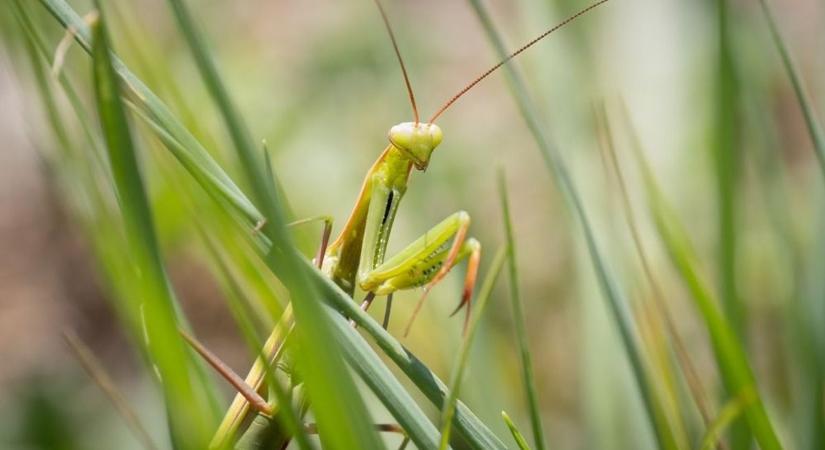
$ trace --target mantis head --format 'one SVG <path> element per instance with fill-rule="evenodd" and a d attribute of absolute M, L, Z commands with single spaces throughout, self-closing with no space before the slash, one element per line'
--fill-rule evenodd
<path fill-rule="evenodd" d="M 394 126 L 390 129 L 388 137 L 392 145 L 405 153 L 411 159 L 418 170 L 425 170 L 428 165 L 432 151 L 441 143 L 443 135 L 440 127 L 432 123 L 425 123 L 405 122 Z"/>
<path fill-rule="evenodd" d="M 584 14 L 609 0 L 599 0 L 571 16 L 555 26 L 547 30 L 529 42 L 505 57 L 468 84 L 439 108 L 427 122 L 420 122 L 418 109 L 412 87 L 391 26 L 380 0 L 374 0 L 385 24 L 403 75 L 415 121 L 402 123 L 392 127 L 389 132 L 389 139 L 392 145 L 404 152 L 414 163 L 418 170 L 426 170 L 432 152 L 440 143 L 442 139 L 442 133 L 440 129 L 434 122 L 461 97 L 503 65 L 552 33 Z"/>

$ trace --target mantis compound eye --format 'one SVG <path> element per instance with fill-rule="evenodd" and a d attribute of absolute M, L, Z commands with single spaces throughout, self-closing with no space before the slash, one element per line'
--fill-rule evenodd
<path fill-rule="evenodd" d="M 430 123 L 420 123 L 406 122 L 393 126 L 390 130 L 389 135 L 389 139 L 392 145 L 408 154 L 413 161 L 417 169 L 422 170 L 426 169 L 429 162 L 432 151 L 441 143 L 443 136 L 441 129 L 437 125 Z"/>

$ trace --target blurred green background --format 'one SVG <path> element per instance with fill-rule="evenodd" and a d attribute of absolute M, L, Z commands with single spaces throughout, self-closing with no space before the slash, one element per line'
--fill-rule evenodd
<path fill-rule="evenodd" d="M 808 129 L 757 0 L 728 1 L 721 36 L 719 3 L 708 0 L 612 0 L 523 54 L 513 63 L 524 77 L 543 124 L 570 167 L 606 259 L 641 327 L 645 345 L 654 348 L 665 339 L 636 253 L 615 176 L 600 148 L 596 112 L 607 105 L 643 243 L 677 330 L 696 368 L 714 417 L 726 405 L 706 330 L 653 225 L 619 111 L 625 103 L 666 198 L 687 230 L 699 256 L 697 267 L 719 298 L 733 298 L 733 308 L 761 394 L 779 436 L 787 448 L 823 449 L 823 333 L 825 329 L 822 176 Z M 88 206 L 66 187 L 78 172 L 62 166 L 10 8 L 2 6 L 0 59 L 0 355 L 0 447 L 14 449 L 77 449 L 140 448 L 101 391 L 88 379 L 60 336 L 64 329 L 75 330 L 98 355 L 157 442 L 166 443 L 163 403 L 113 308 L 111 292 L 78 219 Z M 506 173 L 514 225 L 521 286 L 543 425 L 551 449 L 644 449 L 656 446 L 615 324 L 600 293 L 579 228 L 525 126 L 501 74 L 495 74 L 462 99 L 439 120 L 445 136 L 426 173 L 414 173 L 389 245 L 392 254 L 453 211 L 467 210 L 473 218 L 471 233 L 484 245 L 483 269 L 505 240 L 495 175 L 500 167 Z M 295 217 L 332 214 L 337 232 L 348 215 L 366 171 L 385 146 L 388 127 L 412 119 L 401 75 L 379 15 L 371 1 L 188 1 L 254 138 L 265 139 Z M 135 124 L 163 251 L 178 299 L 201 340 L 241 374 L 252 361 L 225 301 L 225 293 L 197 231 L 213 217 L 186 199 L 194 184 L 142 125 Z M 180 116 L 234 176 L 238 174 L 223 127 L 165 1 L 105 2 L 115 48 L 127 64 Z M 465 1 L 385 1 L 424 117 L 497 60 L 475 15 Z M 495 290 L 474 345 L 461 397 L 506 443 L 512 442 L 499 413 L 505 409 L 528 435 L 529 424 L 505 279 Z M 437 286 L 408 338 L 399 336 L 419 292 L 397 295 L 390 331 L 446 381 L 461 341 L 461 316 L 448 317 L 460 297 L 463 268 Z M 778 23 L 815 108 L 821 110 L 825 76 L 825 7 L 814 0 L 774 1 Z M 487 1 L 509 48 L 514 48 L 587 4 L 578 0 Z M 67 51 L 64 72 L 73 74 L 82 99 L 91 108 L 90 61 L 75 44 Z M 705 430 L 681 377 L 677 391 L 691 448 L 698 448 Z M 34 1 L 30 10 L 53 51 L 64 30 Z M 63 97 L 58 101 L 72 139 L 82 134 Z M 296 233 L 306 256 L 315 249 L 316 232 L 311 228 Z M 382 422 L 392 420 L 365 388 L 364 399 Z M 87 2 L 70 2 L 82 14 L 92 9 Z M 232 389 L 220 382 L 224 403 Z M 371 313 L 382 318 L 381 300 Z"/>

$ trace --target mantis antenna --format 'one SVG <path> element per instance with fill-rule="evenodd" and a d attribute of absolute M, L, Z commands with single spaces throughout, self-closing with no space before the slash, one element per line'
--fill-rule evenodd
<path fill-rule="evenodd" d="M 506 63 L 550 34 L 593 9 L 608 1 L 609 0 L 601 0 L 585 8 L 544 32 L 517 50 L 483 73 L 463 88 L 451 98 L 429 119 L 429 123 L 432 123 L 461 97 L 476 85 Z"/>
<path fill-rule="evenodd" d="M 408 92 L 409 98 L 413 112 L 416 126 L 419 122 L 419 114 L 414 95 L 406 68 L 397 44 L 395 36 L 386 13 L 380 1 L 381 0 L 374 0 L 375 3 L 379 11 L 390 38 L 401 69 L 406 87 Z"/>

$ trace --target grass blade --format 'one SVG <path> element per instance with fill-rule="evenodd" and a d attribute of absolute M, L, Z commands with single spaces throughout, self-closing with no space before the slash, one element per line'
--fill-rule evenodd
<path fill-rule="evenodd" d="M 151 437 L 133 409 L 129 405 L 127 401 L 117 388 L 113 380 L 105 370 L 100 362 L 83 342 L 76 333 L 69 331 L 64 331 L 63 335 L 66 342 L 73 352 L 84 369 L 109 399 L 135 436 L 146 450 L 158 450 Z"/>
<path fill-rule="evenodd" d="M 717 301 L 697 269 L 697 257 L 694 253 L 688 236 L 667 203 L 651 169 L 644 158 L 643 150 L 626 111 L 622 110 L 625 125 L 632 137 L 632 147 L 638 163 L 648 197 L 648 203 L 658 231 L 673 263 L 687 286 L 708 330 L 721 375 L 729 395 L 736 396 L 749 389 L 756 391 L 756 381 L 744 350 L 733 327 L 717 306 Z M 745 416 L 756 440 L 764 450 L 782 449 L 759 394 L 755 393 L 754 402 L 745 410 Z"/>
<path fill-rule="evenodd" d="M 165 103 L 158 97 L 113 54 L 112 63 L 115 71 L 123 83 L 134 95 L 134 100 L 146 110 L 147 115 L 151 117 L 166 130 L 168 134 L 182 145 L 178 148 L 168 148 L 174 155 L 203 187 L 211 194 L 224 200 L 243 216 L 253 223 L 258 223 L 263 217 L 259 211 L 249 200 L 208 152 L 174 115 Z M 66 29 L 72 29 L 76 40 L 84 50 L 91 53 L 91 36 L 89 28 L 76 12 L 63 0 L 40 0 L 46 8 Z"/>
<path fill-rule="evenodd" d="M 505 411 L 502 411 L 501 414 L 518 447 L 521 450 L 530 450 L 530 449 L 525 439 L 521 433 L 517 428 Z"/>
<path fill-rule="evenodd" d="M 738 296 L 736 277 L 737 271 L 737 192 L 742 164 L 741 149 L 741 129 L 739 99 L 739 82 L 733 58 L 732 24 L 730 18 L 730 2 L 726 0 L 717 0 L 718 53 L 714 95 L 713 142 L 711 149 L 716 182 L 717 220 L 718 275 L 721 306 L 729 322 L 740 339 L 745 335 L 746 311 L 742 301 Z M 730 442 L 733 450 L 746 450 L 751 447 L 753 438 L 746 421 L 739 421 L 731 427 Z"/>
<path fill-rule="evenodd" d="M 136 317 L 142 317 L 147 348 L 160 378 L 167 402 L 172 439 L 179 448 L 204 448 L 209 427 L 202 412 L 205 408 L 198 399 L 189 377 L 188 357 L 183 343 L 177 333 L 178 328 L 173 297 L 161 257 L 148 200 L 145 191 L 120 94 L 120 86 L 113 67 L 107 33 L 102 19 L 98 19 L 94 28 L 94 38 L 92 50 L 95 98 L 107 148 L 128 242 L 129 254 L 143 290 L 143 304 L 133 306 Z"/>
<path fill-rule="evenodd" d="M 256 147 L 240 115 L 230 97 L 221 79 L 216 66 L 201 34 L 197 29 L 190 14 L 182 0 L 168 0 L 179 28 L 184 36 L 208 91 L 213 99 L 224 122 L 252 187 L 253 197 L 257 204 L 267 207 L 266 192 L 270 190 L 268 184 L 275 180 L 268 180 Z"/>
<path fill-rule="evenodd" d="M 497 252 L 483 281 L 475 302 L 475 306 L 464 338 L 457 356 L 450 381 L 450 385 L 447 398 L 442 409 L 441 422 L 441 437 L 439 449 L 444 450 L 448 447 L 451 427 L 456 408 L 456 402 L 458 398 L 460 385 L 469 357 L 470 351 L 475 334 L 497 278 L 509 252 L 505 246 Z"/>
<path fill-rule="evenodd" d="M 23 42 L 31 65 L 32 73 L 35 79 L 48 120 L 58 144 L 63 151 L 68 152 L 72 151 L 72 146 L 66 129 L 60 117 L 50 84 L 47 78 L 43 61 L 37 55 L 37 45 L 30 19 L 21 5 L 19 0 L 12 1 L 14 17 L 23 33 Z"/>
<path fill-rule="evenodd" d="M 726 427 L 730 426 L 743 412 L 752 400 L 754 391 L 751 390 L 742 392 L 742 395 L 732 398 L 721 410 L 718 416 L 709 426 L 701 442 L 700 450 L 711 450 L 716 447 Z"/>
<path fill-rule="evenodd" d="M 392 374 L 366 342 L 350 325 L 345 319 L 329 306 L 325 305 L 325 309 L 335 330 L 334 335 L 342 343 L 341 347 L 350 364 L 363 380 L 377 395 L 382 401 L 384 405 L 396 419 L 414 443 L 420 448 L 436 448 L 438 444 L 438 430 L 427 418 L 408 393 Z"/>
<path fill-rule="evenodd" d="M 690 356 L 686 345 L 677 328 L 675 319 L 665 303 L 665 290 L 654 275 L 653 267 L 642 243 L 642 235 L 636 220 L 633 206 L 630 199 L 629 189 L 616 152 L 613 133 L 603 104 L 597 113 L 597 121 L 600 126 L 598 132 L 603 141 L 601 145 L 603 153 L 607 153 L 605 163 L 613 172 L 618 186 L 623 208 L 623 213 L 627 227 L 630 232 L 635 252 L 640 262 L 644 276 L 647 280 L 653 297 L 653 305 L 656 313 L 660 318 L 671 342 L 676 357 L 682 370 L 691 395 L 705 425 L 709 424 L 711 416 L 710 409 L 704 387 L 698 371 Z"/>
<path fill-rule="evenodd" d="M 512 220 L 511 216 L 504 171 L 500 167 L 499 172 L 499 193 L 507 241 L 508 272 L 509 278 L 510 296 L 517 340 L 521 362 L 521 371 L 525 392 L 525 396 L 528 402 L 535 447 L 539 450 L 544 450 L 545 446 L 538 398 L 535 387 L 532 358 L 529 347 L 522 301 L 520 293 L 515 243 Z"/>
<path fill-rule="evenodd" d="M 405 348 L 377 322 L 350 299 L 348 295 L 330 280 L 322 277 L 322 297 L 346 316 L 355 321 L 359 328 L 371 335 L 382 350 L 409 378 L 419 389 L 439 410 L 443 409 L 448 390 L 446 385 L 425 365 L 411 352 Z M 485 450 L 490 449 L 502 450 L 507 448 L 471 410 L 459 400 L 456 404 L 456 410 L 453 425 L 472 448 Z M 309 265 L 308 260 L 302 263 Z"/>
<path fill-rule="evenodd" d="M 785 43 L 771 7 L 767 0 L 760 0 L 760 5 L 767 20 L 771 35 L 779 53 L 784 67 L 790 80 L 802 112 L 823 176 L 825 176 L 825 134 L 816 113 L 813 100 L 806 89 L 793 58 Z M 810 424 L 805 441 L 810 448 L 821 448 L 825 443 L 825 414 L 823 410 L 822 367 L 817 361 L 822 359 L 812 354 L 811 362 L 806 369 L 805 377 L 809 379 L 814 393 L 810 397 L 810 405 L 806 410 L 807 420 Z M 799 340 L 804 341 L 796 347 L 817 347 L 816 339 L 811 337 L 815 335 L 817 326 L 813 324 L 808 320 L 804 311 L 805 306 L 797 302 L 794 313 L 800 318 L 805 325 L 798 330 Z M 818 302 L 819 298 L 815 298 L 812 302 Z"/>
<path fill-rule="evenodd" d="M 560 154 L 545 135 L 534 105 L 521 78 L 510 64 L 505 64 L 503 68 L 516 103 L 543 157 L 548 170 L 571 208 L 581 227 L 599 284 L 614 320 L 617 325 L 623 345 L 628 354 L 636 383 L 639 389 L 651 425 L 660 447 L 666 449 L 676 449 L 677 445 L 656 393 L 644 360 L 634 319 L 615 283 L 596 241 L 589 217 L 586 212 L 575 184 Z M 486 9 L 479 0 L 469 0 L 498 56 L 503 59 L 508 55 L 500 35 L 496 30 Z"/>
<path fill-rule="evenodd" d="M 825 177 L 825 134 L 818 119 L 810 96 L 807 92 L 793 60 L 785 44 L 771 8 L 766 0 L 760 0 L 760 4 L 768 22 L 772 38 L 780 54 L 784 66 L 792 85 L 804 117 L 823 175 Z"/>
<path fill-rule="evenodd" d="M 732 54 L 728 5 L 728 0 L 718 0 L 719 56 L 715 97 L 717 101 L 716 106 L 713 153 L 714 167 L 717 184 L 718 212 L 718 232 L 720 296 L 724 310 L 738 334 L 742 335 L 745 321 L 744 308 L 738 296 L 736 286 L 736 260 L 735 256 L 737 244 L 736 221 L 737 212 L 736 192 L 739 177 L 738 173 L 741 166 L 740 143 L 738 137 L 740 127 L 739 92 L 738 82 Z"/>

